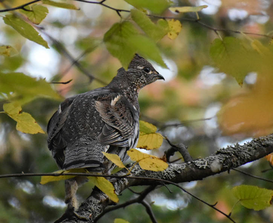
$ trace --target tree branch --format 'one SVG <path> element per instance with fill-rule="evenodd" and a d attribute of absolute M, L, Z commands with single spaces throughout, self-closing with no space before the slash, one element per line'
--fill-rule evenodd
<path fill-rule="evenodd" d="M 113 179 L 109 180 L 113 183 L 116 193 L 119 195 L 122 191 L 131 186 L 148 185 L 159 185 L 163 182 L 167 184 L 173 183 L 174 184 L 199 180 L 201 180 L 207 177 L 221 173 L 240 166 L 244 164 L 261 158 L 268 154 L 273 152 L 273 135 L 254 139 L 250 142 L 243 145 L 239 145 L 237 144 L 218 151 L 213 155 L 187 163 L 177 164 L 170 164 L 168 168 L 165 171 L 159 172 L 148 171 L 141 169 L 137 164 L 131 172 L 130 176 L 119 179 Z M 112 203 L 105 194 L 100 191 L 95 189 L 87 199 L 82 204 L 77 212 L 81 216 L 85 216 L 90 222 L 94 222 L 94 219 L 102 213 L 106 207 L 112 204 Z M 62 222 L 81 223 L 86 222 L 73 216 L 71 218 L 62 220 Z M 116 174 L 119 176 L 124 176 L 127 170 L 123 170 Z M 234 222 L 229 216 L 225 214 L 228 218 Z M 214 205 L 209 206 L 215 209 Z"/>
<path fill-rule="evenodd" d="M 26 3 L 17 7 L 4 9 L 2 10 L 0 10 L 0 14 L 2 12 L 14 11 L 20 9 L 25 9 L 26 6 L 33 4 L 42 0 L 33 0 L 33 1 Z M 2 3 L 6 0 L 0 0 L 0 3 Z"/>
<path fill-rule="evenodd" d="M 124 208 L 132 204 L 139 203 L 140 203 L 145 199 L 148 194 L 156 188 L 156 185 L 151 185 L 153 186 L 150 186 L 142 192 L 140 194 L 137 198 L 133 199 L 121 204 L 113 206 L 114 207 L 110 207 L 104 210 L 95 220 L 96 221 L 97 221 L 104 215 L 109 212 L 122 208 Z"/>
<path fill-rule="evenodd" d="M 140 203 L 145 207 L 146 211 L 150 217 L 150 218 L 152 222 L 153 223 L 158 223 L 155 217 L 150 205 L 144 200 L 143 199 Z"/>
<path fill-rule="evenodd" d="M 209 25 L 202 22 L 200 18 L 196 19 L 184 18 L 180 18 L 177 16 L 162 16 L 150 14 L 147 14 L 147 16 L 155 18 L 170 19 L 178 19 L 182 21 L 189 22 L 197 23 L 197 24 L 202 26 L 217 33 L 219 31 L 226 31 L 240 34 L 253 35 L 270 38 L 272 38 L 272 35 L 263 34 L 257 33 L 247 32 L 243 32 L 238 30 L 234 30 L 219 28 L 213 27 Z M 82 0 L 74 0 L 74 1 L 100 5 L 114 11 L 118 14 L 119 17 L 122 17 L 121 16 L 120 12 L 124 12 L 129 13 L 132 11 L 124 9 L 119 9 L 114 7 L 108 6 L 110 5 L 105 4 L 106 0 L 102 0 L 98 2 L 94 1 Z M 0 14 L 2 12 L 14 11 L 20 9 L 25 9 L 25 6 L 27 6 L 40 1 L 42 0 L 35 0 L 30 2 L 29 2 L 17 7 L 0 10 Z M 4 1 L 5 0 L 0 0 L 0 3 L 3 3 Z"/>

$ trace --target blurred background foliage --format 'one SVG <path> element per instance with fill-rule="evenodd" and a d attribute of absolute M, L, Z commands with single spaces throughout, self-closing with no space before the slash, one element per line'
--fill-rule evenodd
<path fill-rule="evenodd" d="M 255 82 L 255 75 L 250 73 L 244 80 L 243 86 L 239 86 L 235 79 L 216 69 L 210 56 L 210 47 L 214 39 L 220 36 L 206 26 L 216 27 L 224 31 L 218 33 L 223 38 L 227 36 L 256 39 L 265 44 L 270 44 L 271 39 L 266 37 L 233 32 L 229 30 L 265 34 L 270 33 L 273 29 L 273 4 L 271 0 L 172 0 L 176 6 L 188 6 L 209 5 L 199 13 L 201 23 L 186 20 L 196 18 L 195 13 L 186 13 L 179 17 L 182 24 L 182 31 L 174 41 L 165 37 L 157 44 L 169 69 L 156 68 L 165 78 L 166 82 L 158 82 L 143 89 L 139 96 L 141 111 L 141 118 L 156 125 L 162 134 L 166 136 L 174 143 L 183 143 L 187 146 L 193 158 L 201 158 L 209 155 L 218 149 L 237 142 L 241 143 L 251 139 L 245 134 L 223 135 L 218 125 L 216 115 L 220 108 L 233 96 L 245 89 L 251 89 Z M 120 18 L 115 11 L 93 4 L 74 2 L 80 10 L 71 10 L 48 6 L 49 12 L 44 21 L 39 25 L 43 38 L 49 43 L 50 49 L 45 48 L 22 37 L 0 19 L 0 45 L 12 45 L 19 53 L 12 57 L 0 56 L 0 71 L 5 72 L 22 72 L 32 77 L 41 77 L 49 81 L 65 81 L 72 80 L 68 85 L 55 84 L 51 86 L 64 98 L 103 86 L 113 78 L 121 64 L 117 59 L 110 55 L 102 41 L 104 35 L 114 23 L 119 22 Z M 39 185 L 39 177 L 0 179 L 0 222 L 53 222 L 64 212 L 64 182 L 56 182 L 45 185 Z M 29 172 L 38 173 L 52 172 L 58 169 L 47 147 L 45 134 L 27 135 L 16 130 L 14 121 L 5 114 L 0 114 L 0 174 Z M 232 186 L 243 184 L 255 185 L 270 189 L 273 185 L 232 171 L 197 182 L 180 184 L 186 189 L 211 204 L 218 202 L 216 206 L 226 213 L 232 212 L 232 217 L 238 222 L 273 222 L 272 207 L 256 212 L 234 204 L 238 201 L 231 193 Z M 160 187 L 148 196 L 147 201 L 153 203 L 152 207 L 158 222 L 230 222 L 224 216 L 190 197 L 174 186 Z M 38 98 L 22 106 L 23 110 L 30 113 L 42 127 L 45 132 L 47 123 L 61 101 L 44 98 Z M 137 204 L 107 214 L 98 222 L 113 222 L 113 218 L 123 218 L 130 222 L 151 222 L 143 206 Z M 246 172 L 271 179 L 273 175 L 272 171 L 260 172 L 269 168 L 268 162 L 264 159 L 242 166 Z M 98 79 L 93 80 L 74 66 L 63 48 L 75 59 L 81 57 L 78 62 L 82 68 Z M 104 2 L 112 7 L 131 10 L 132 6 L 121 0 Z M 87 182 L 79 191 L 79 196 L 82 200 L 90 194 L 90 186 Z M 8 0 L 9 7 L 14 7 L 30 2 L 26 0 Z M 126 201 L 136 195 L 128 190 L 122 194 L 120 202 Z M 165 143 L 160 149 L 151 153 L 161 157 L 169 145 Z M 123 18 L 130 20 L 129 13 L 122 13 Z M 171 12 L 167 11 L 163 16 L 175 16 Z M 1 112 L 4 101 L 0 101 Z M 181 158 L 178 153 L 173 159 Z M 140 191 L 144 188 L 133 188 Z M 64 48 L 60 47 L 60 42 Z"/>

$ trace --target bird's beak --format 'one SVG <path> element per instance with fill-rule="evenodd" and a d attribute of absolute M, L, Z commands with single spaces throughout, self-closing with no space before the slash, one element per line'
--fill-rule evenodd
<path fill-rule="evenodd" d="M 157 80 L 161 80 L 160 79 L 165 81 L 165 79 L 161 74 L 157 73 L 156 76 Z"/>
<path fill-rule="evenodd" d="M 165 80 L 165 78 L 160 74 L 156 71 L 151 71 L 153 72 L 149 72 L 151 73 L 147 75 L 147 84 L 149 84 L 161 79 L 161 80 Z"/>

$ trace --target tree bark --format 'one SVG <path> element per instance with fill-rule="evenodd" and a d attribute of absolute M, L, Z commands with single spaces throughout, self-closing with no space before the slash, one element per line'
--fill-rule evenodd
<path fill-rule="evenodd" d="M 109 180 L 113 183 L 116 193 L 119 195 L 124 190 L 131 186 L 148 185 L 161 185 L 163 180 L 165 185 L 169 181 L 176 183 L 195 181 L 224 172 L 261 158 L 273 152 L 273 135 L 254 139 L 250 142 L 243 145 L 236 144 L 236 145 L 227 147 L 227 148 L 218 150 L 216 153 L 205 158 L 199 159 L 185 163 L 177 164 L 169 164 L 169 167 L 164 171 L 158 172 L 143 170 L 137 164 L 133 169 L 128 177 L 120 178 L 112 178 Z M 94 222 L 97 216 L 98 216 L 103 212 L 106 207 L 113 204 L 106 195 L 97 189 L 94 189 L 89 197 L 84 201 L 76 213 L 83 218 L 79 218 L 74 215 L 69 216 L 61 221 L 62 222 L 78 223 L 89 222 Z M 115 175 L 118 176 L 125 176 L 128 170 L 122 170 Z"/>

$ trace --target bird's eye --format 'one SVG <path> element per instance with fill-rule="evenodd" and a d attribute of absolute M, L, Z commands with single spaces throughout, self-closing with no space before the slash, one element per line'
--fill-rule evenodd
<path fill-rule="evenodd" d="M 147 73 L 151 72 L 150 71 L 150 68 L 146 67 L 144 67 L 143 70 Z"/>

